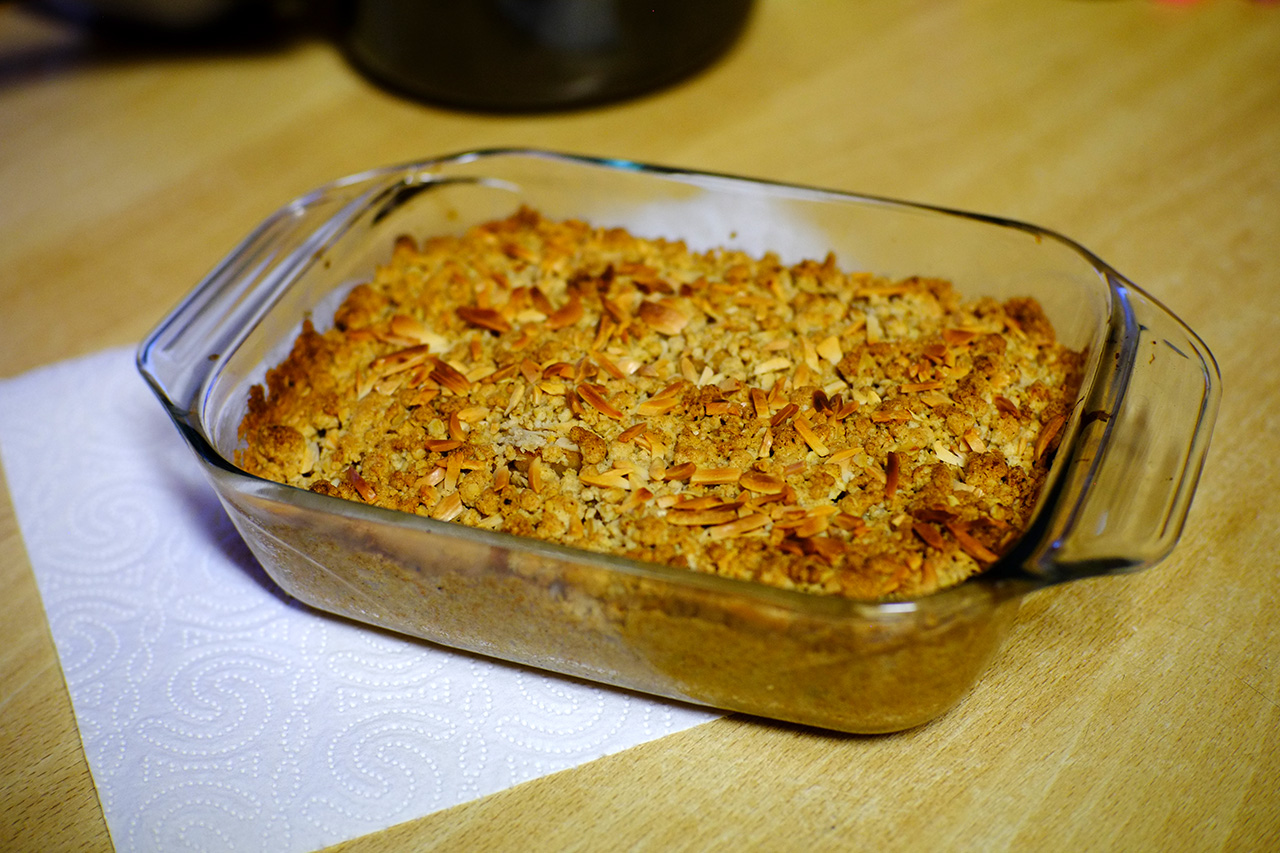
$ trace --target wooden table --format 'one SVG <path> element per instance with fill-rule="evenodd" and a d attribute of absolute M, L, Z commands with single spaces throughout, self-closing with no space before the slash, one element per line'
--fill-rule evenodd
<path fill-rule="evenodd" d="M 861 739 L 729 717 L 343 845 L 343 850 L 469 849 L 660 849 L 1279 849 L 1280 835 L 1280 559 L 1272 528 L 1280 513 L 1280 272 L 1280 7 L 1238 0 L 1176 5 L 1147 1 L 971 0 L 949 2 L 764 0 L 739 46 L 708 73 L 663 93 L 607 108 L 559 115 L 496 117 L 433 109 L 386 94 L 356 75 L 328 43 L 303 37 L 258 50 L 152 52 L 99 46 L 83 33 L 4 5 L 0 17 L 0 377 L 137 339 L 258 221 L 284 201 L 329 179 L 369 167 L 477 147 L 517 144 L 624 157 L 894 196 L 1025 219 L 1077 238 L 1168 305 L 1204 337 L 1223 367 L 1225 394 L 1213 449 L 1183 541 L 1168 562 L 1143 574 L 1074 584 L 1032 596 L 991 672 L 959 708 L 933 724 L 904 734 Z M 98 850 L 111 848 L 7 490 L 0 492 L 0 849 Z"/>

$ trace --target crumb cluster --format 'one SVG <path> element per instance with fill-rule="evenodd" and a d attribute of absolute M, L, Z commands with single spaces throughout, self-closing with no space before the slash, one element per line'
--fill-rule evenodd
<path fill-rule="evenodd" d="M 306 322 L 288 357 L 251 390 L 236 463 L 252 474 L 320 493 L 507 533 L 803 591 L 865 599 L 913 597 L 957 583 L 999 558 L 1023 530 L 1078 390 L 1083 354 L 1062 347 L 1038 303 L 1028 298 L 963 302 L 946 280 L 919 277 L 897 280 L 838 269 L 833 257 L 790 265 L 729 250 L 695 253 L 678 241 L 653 240 L 576 221 L 552 221 L 524 208 L 511 217 L 472 228 L 462 235 L 398 241 L 391 260 L 349 293 L 325 332 Z"/>

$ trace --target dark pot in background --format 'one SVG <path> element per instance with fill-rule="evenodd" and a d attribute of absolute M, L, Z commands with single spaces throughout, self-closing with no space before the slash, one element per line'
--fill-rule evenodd
<path fill-rule="evenodd" d="M 567 109 L 630 97 L 672 84 L 706 67 L 732 45 L 744 27 L 752 0 L 340 0 L 337 18 L 338 35 L 351 61 L 375 81 L 411 97 L 461 108 L 494 111 L 529 111 Z"/>

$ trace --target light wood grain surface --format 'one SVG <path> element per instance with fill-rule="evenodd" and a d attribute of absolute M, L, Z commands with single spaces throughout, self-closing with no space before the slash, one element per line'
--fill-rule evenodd
<path fill-rule="evenodd" d="M 370 167 L 489 145 L 526 145 L 644 160 L 887 195 L 1025 219 L 1075 237 L 1163 301 L 1203 336 L 1220 361 L 1226 390 L 1213 448 L 1182 544 L 1163 565 L 1139 575 L 1078 583 L 1032 596 L 991 672 L 957 709 L 925 728 L 889 737 L 848 737 L 730 717 L 342 845 L 343 850 L 711 849 L 1280 850 L 1280 561 L 1275 531 L 1280 503 L 1280 123 L 1280 6 L 1236 0 L 1173 6 L 1146 0 L 762 0 L 741 44 L 712 70 L 671 90 L 615 106 L 561 115 L 493 117 L 434 109 L 383 93 L 353 73 L 330 44 L 302 37 L 259 50 L 162 52 L 104 47 L 79 31 L 0 5 L 0 378 L 113 345 L 134 343 L 258 221 L 288 199 L 330 179 Z M 6 490 L 0 493 L 0 850 L 111 849 L 46 622 Z"/>

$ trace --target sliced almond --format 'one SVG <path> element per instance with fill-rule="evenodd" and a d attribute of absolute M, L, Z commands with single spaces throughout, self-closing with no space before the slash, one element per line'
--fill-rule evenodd
<path fill-rule="evenodd" d="M 457 492 L 453 492 L 441 500 L 431 512 L 430 514 L 432 518 L 443 521 L 451 521 L 459 516 L 463 511 L 464 507 L 460 496 Z"/>
<path fill-rule="evenodd" d="M 764 361 L 757 364 L 754 369 L 754 374 L 758 376 L 773 372 L 790 369 L 792 365 L 791 360 L 785 357 L 779 356 Z"/>
<path fill-rule="evenodd" d="M 744 516 L 728 522 L 710 527 L 708 533 L 712 539 L 716 540 L 741 536 L 763 527 L 769 523 L 769 517 L 758 513 Z"/>
<path fill-rule="evenodd" d="M 495 309 L 470 306 L 463 306 L 456 309 L 456 315 L 467 324 L 500 333 L 510 331 L 512 324 Z"/>
<path fill-rule="evenodd" d="M 545 322 L 547 328 L 554 330 L 572 325 L 582 319 L 584 312 L 580 299 L 576 292 L 565 305 L 549 314 Z"/>
<path fill-rule="evenodd" d="M 946 521 L 945 526 L 951 533 L 963 550 L 976 560 L 989 563 L 996 561 L 999 557 L 970 534 L 959 521 Z"/>
<path fill-rule="evenodd" d="M 799 418 L 795 423 L 795 428 L 797 432 L 809 447 L 820 456 L 826 456 L 830 454 L 830 450 L 821 439 L 813 430 L 807 421 Z"/>
<path fill-rule="evenodd" d="M 778 478 L 758 471 L 750 470 L 742 474 L 738 482 L 743 488 L 753 492 L 768 495 L 781 494 L 785 488 L 785 482 Z"/>
<path fill-rule="evenodd" d="M 837 337 L 833 335 L 826 338 L 816 346 L 816 353 L 831 364 L 836 365 L 843 359 L 844 355 Z"/>
<path fill-rule="evenodd" d="M 707 510 L 695 510 L 691 511 L 673 510 L 667 512 L 666 519 L 669 523 L 684 526 L 706 526 L 717 525 L 732 521 L 738 518 L 736 510 L 730 509 L 711 509 Z"/>
<path fill-rule="evenodd" d="M 684 481 L 689 479 L 694 475 L 697 470 L 696 466 L 693 462 L 688 462 L 666 469 L 662 478 L 667 481 Z"/>
<path fill-rule="evenodd" d="M 720 468 L 697 469 L 690 477 L 690 483 L 694 485 L 715 485 L 736 483 L 740 479 L 742 472 L 739 468 Z"/>
<path fill-rule="evenodd" d="M 623 413 L 606 400 L 596 386 L 584 383 L 577 386 L 576 392 L 587 404 L 607 417 L 621 421 L 624 417 Z"/>
<path fill-rule="evenodd" d="M 376 500 L 377 494 L 373 487 L 363 478 L 354 465 L 352 465 L 347 468 L 346 477 L 347 481 L 365 502 L 371 503 Z"/>
<path fill-rule="evenodd" d="M 631 485 L 627 477 L 628 472 L 616 468 L 599 474 L 579 473 L 579 481 L 586 485 L 604 488 L 611 488 L 629 490 Z"/>
<path fill-rule="evenodd" d="M 664 302 L 647 300 L 640 303 L 638 307 L 638 314 L 641 320 L 655 330 L 665 335 L 670 336 L 678 335 L 688 323 L 690 318 L 682 312 Z"/>

